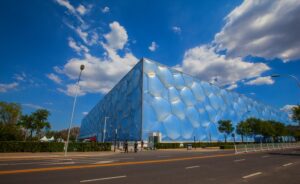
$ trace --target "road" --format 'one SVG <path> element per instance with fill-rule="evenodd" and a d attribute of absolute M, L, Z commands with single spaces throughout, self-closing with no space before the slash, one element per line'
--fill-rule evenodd
<path fill-rule="evenodd" d="M 41 183 L 45 184 L 52 183 L 120 183 L 172 183 L 176 184 L 182 183 L 186 184 L 193 183 L 220 183 L 224 184 L 228 183 L 232 184 L 237 183 L 256 183 L 260 184 L 271 183 L 300 184 L 300 149 L 294 149 L 280 150 L 268 152 L 260 152 L 244 154 L 234 154 L 232 150 L 228 151 L 208 152 L 182 151 L 146 151 L 137 153 L 121 154 L 98 157 L 88 157 L 39 159 L 25 160 L 4 160 L 0 161 L 0 183 Z"/>

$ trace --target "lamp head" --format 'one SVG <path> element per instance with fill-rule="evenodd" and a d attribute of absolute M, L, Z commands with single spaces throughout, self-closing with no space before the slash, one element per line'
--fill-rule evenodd
<path fill-rule="evenodd" d="M 80 70 L 84 70 L 85 66 L 83 65 L 81 65 L 80 68 Z"/>

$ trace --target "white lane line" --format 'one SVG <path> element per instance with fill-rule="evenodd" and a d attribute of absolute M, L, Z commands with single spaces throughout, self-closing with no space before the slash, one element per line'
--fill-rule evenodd
<path fill-rule="evenodd" d="M 271 156 L 268 155 L 264 155 L 266 156 L 262 156 L 261 158 L 267 158 Z"/>
<path fill-rule="evenodd" d="M 282 165 L 284 167 L 294 164 L 292 163 L 289 163 Z"/>
<path fill-rule="evenodd" d="M 40 164 L 41 165 L 68 165 L 75 164 L 75 162 L 56 162 L 58 163 L 54 163 Z"/>
<path fill-rule="evenodd" d="M 134 159 L 134 157 L 126 157 L 124 158 L 118 158 L 116 159 L 123 160 L 127 160 Z"/>
<path fill-rule="evenodd" d="M 160 158 L 166 158 L 171 156 L 166 155 L 157 156 Z"/>
<path fill-rule="evenodd" d="M 80 183 L 90 182 L 97 181 L 109 180 L 114 179 L 124 178 L 128 177 L 125 175 L 121 175 L 123 176 L 116 176 L 112 177 L 100 178 L 96 179 L 84 180 L 80 181 Z"/>
<path fill-rule="evenodd" d="M 197 166 L 193 166 L 185 167 L 185 169 L 190 169 L 199 168 L 201 166 L 195 165 Z"/>
<path fill-rule="evenodd" d="M 17 163 L 8 163 L 0 164 L 1 165 L 7 165 L 5 166 L 9 165 L 13 166 L 14 165 L 29 165 L 40 164 L 55 163 L 59 163 L 56 161 L 54 162 L 31 162 Z"/>
<path fill-rule="evenodd" d="M 241 178 L 245 179 L 255 176 L 262 174 L 262 172 L 255 172 L 257 173 L 253 173 L 249 175 L 244 176 Z"/>
<path fill-rule="evenodd" d="M 104 161 L 100 161 L 93 163 L 96 164 L 102 164 L 111 163 L 115 161 L 116 160 L 102 160 Z"/>
<path fill-rule="evenodd" d="M 234 160 L 234 162 L 239 162 L 247 160 L 245 159 L 238 159 Z"/>

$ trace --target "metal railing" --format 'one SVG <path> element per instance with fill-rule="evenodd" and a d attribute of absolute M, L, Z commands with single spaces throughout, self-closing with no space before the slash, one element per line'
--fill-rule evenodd
<path fill-rule="evenodd" d="M 253 152 L 264 151 L 273 150 L 277 150 L 291 148 L 296 148 L 300 147 L 300 142 L 288 143 L 288 142 L 286 143 L 254 143 L 242 144 L 238 144 L 234 145 L 236 155 L 237 154 L 242 153 Z"/>

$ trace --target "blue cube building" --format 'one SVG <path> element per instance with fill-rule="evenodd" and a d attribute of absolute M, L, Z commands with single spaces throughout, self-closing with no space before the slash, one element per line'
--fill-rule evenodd
<path fill-rule="evenodd" d="M 218 120 L 231 120 L 234 126 L 241 121 L 250 117 L 254 117 L 267 120 L 276 120 L 287 124 L 291 123 L 286 113 L 280 110 L 258 102 L 243 95 L 220 88 L 191 76 L 148 59 L 141 59 L 119 82 L 83 119 L 80 130 L 80 139 L 96 137 L 98 141 L 113 141 L 116 134 L 119 141 L 138 141 L 142 140 L 147 141 L 150 133 L 160 133 L 162 141 L 167 142 L 184 142 L 197 140 L 198 141 L 218 141 L 223 140 L 223 135 L 218 130 Z M 240 136 L 236 136 L 237 141 L 241 140 Z"/>

